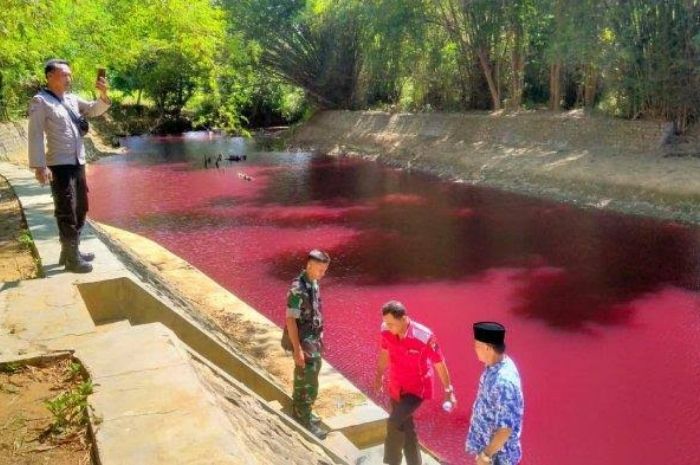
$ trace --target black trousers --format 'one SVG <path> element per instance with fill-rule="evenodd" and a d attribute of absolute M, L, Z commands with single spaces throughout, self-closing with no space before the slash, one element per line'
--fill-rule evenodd
<path fill-rule="evenodd" d="M 398 402 L 392 399 L 391 403 L 392 410 L 387 422 L 387 433 L 385 441 L 384 460 L 384 464 L 395 465 L 400 465 L 402 462 L 402 455 L 405 455 L 407 465 L 421 465 L 422 463 L 420 448 L 413 420 L 413 414 L 423 402 L 421 398 L 411 394 L 403 394 Z"/>
<path fill-rule="evenodd" d="M 59 237 L 62 244 L 78 244 L 80 233 L 85 223 L 85 219 L 88 211 L 88 190 L 84 165 L 57 165 L 49 167 L 52 173 L 51 187 L 55 209 L 55 215 L 59 231 Z"/>

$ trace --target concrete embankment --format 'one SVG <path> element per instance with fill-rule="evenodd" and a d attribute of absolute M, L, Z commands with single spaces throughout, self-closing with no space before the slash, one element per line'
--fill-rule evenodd
<path fill-rule="evenodd" d="M 700 224 L 700 144 L 691 142 L 680 145 L 669 145 L 669 126 L 662 122 L 632 121 L 587 115 L 580 112 L 556 113 L 541 111 L 512 114 L 471 113 L 463 114 L 393 114 L 378 112 L 327 111 L 319 113 L 289 136 L 292 145 L 337 155 L 358 155 L 395 166 L 432 173 L 450 179 L 563 201 L 594 208 L 602 208 Z"/>

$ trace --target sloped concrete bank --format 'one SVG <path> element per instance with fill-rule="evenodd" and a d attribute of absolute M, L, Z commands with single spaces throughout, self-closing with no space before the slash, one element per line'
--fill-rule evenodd
<path fill-rule="evenodd" d="M 668 125 L 659 122 L 629 121 L 585 114 L 579 111 L 560 113 L 541 111 L 501 114 L 479 112 L 460 114 L 392 114 L 381 112 L 326 111 L 319 113 L 289 136 L 289 144 L 329 154 L 359 156 L 402 168 L 431 173 L 448 179 L 562 201 L 592 208 L 601 208 L 691 223 L 700 224 L 700 137 L 692 135 L 682 144 L 668 144 L 670 133 Z M 700 126 L 693 129 L 700 135 Z"/>

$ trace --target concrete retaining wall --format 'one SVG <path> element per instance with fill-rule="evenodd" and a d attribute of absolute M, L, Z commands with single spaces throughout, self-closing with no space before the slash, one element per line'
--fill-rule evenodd
<path fill-rule="evenodd" d="M 391 114 L 380 112 L 325 111 L 317 114 L 305 124 L 293 130 L 288 139 L 290 145 L 336 155 L 357 155 L 398 167 L 430 173 L 449 179 L 580 205 L 700 224 L 700 158 L 689 152 L 682 156 L 671 156 L 675 146 L 663 145 L 668 136 L 668 123 L 652 121 L 629 121 L 576 111 L 557 113 L 546 111 L 530 111 L 513 114 L 478 112 L 446 114 Z"/>
<path fill-rule="evenodd" d="M 369 153 L 401 151 L 411 152 L 415 155 L 427 155 L 420 152 L 459 152 L 468 156 L 495 148 L 506 150 L 536 149 L 542 152 L 574 152 L 578 151 L 603 152 L 611 154 L 644 155 L 657 152 L 664 139 L 666 123 L 646 121 L 632 121 L 596 116 L 588 116 L 576 111 L 560 113 L 540 111 L 510 115 L 493 114 L 485 112 L 414 114 L 392 114 L 381 112 L 326 111 L 318 113 L 314 118 L 298 130 L 293 139 L 300 144 L 307 143 L 325 151 L 337 145 L 357 146 L 375 149 Z"/>
<path fill-rule="evenodd" d="M 28 166 L 27 153 L 27 119 L 10 123 L 0 123 L 0 161 L 7 161 L 17 165 Z M 94 161 L 100 157 L 123 153 L 117 149 L 112 149 L 93 139 L 95 131 L 93 127 L 90 134 L 84 138 L 84 142 L 86 153 L 86 158 L 88 162 Z"/>

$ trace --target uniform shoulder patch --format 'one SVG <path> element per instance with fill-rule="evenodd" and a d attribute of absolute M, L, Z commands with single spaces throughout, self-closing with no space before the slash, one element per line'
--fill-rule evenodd
<path fill-rule="evenodd" d="M 35 95 L 32 99 L 30 103 L 30 110 L 29 108 L 30 113 L 32 113 L 38 110 L 44 105 L 44 101 L 42 97 L 39 95 Z"/>
<path fill-rule="evenodd" d="M 413 337 L 419 340 L 425 344 L 432 338 L 433 334 L 431 330 L 422 324 L 413 322 L 412 327 L 412 333 Z"/>

